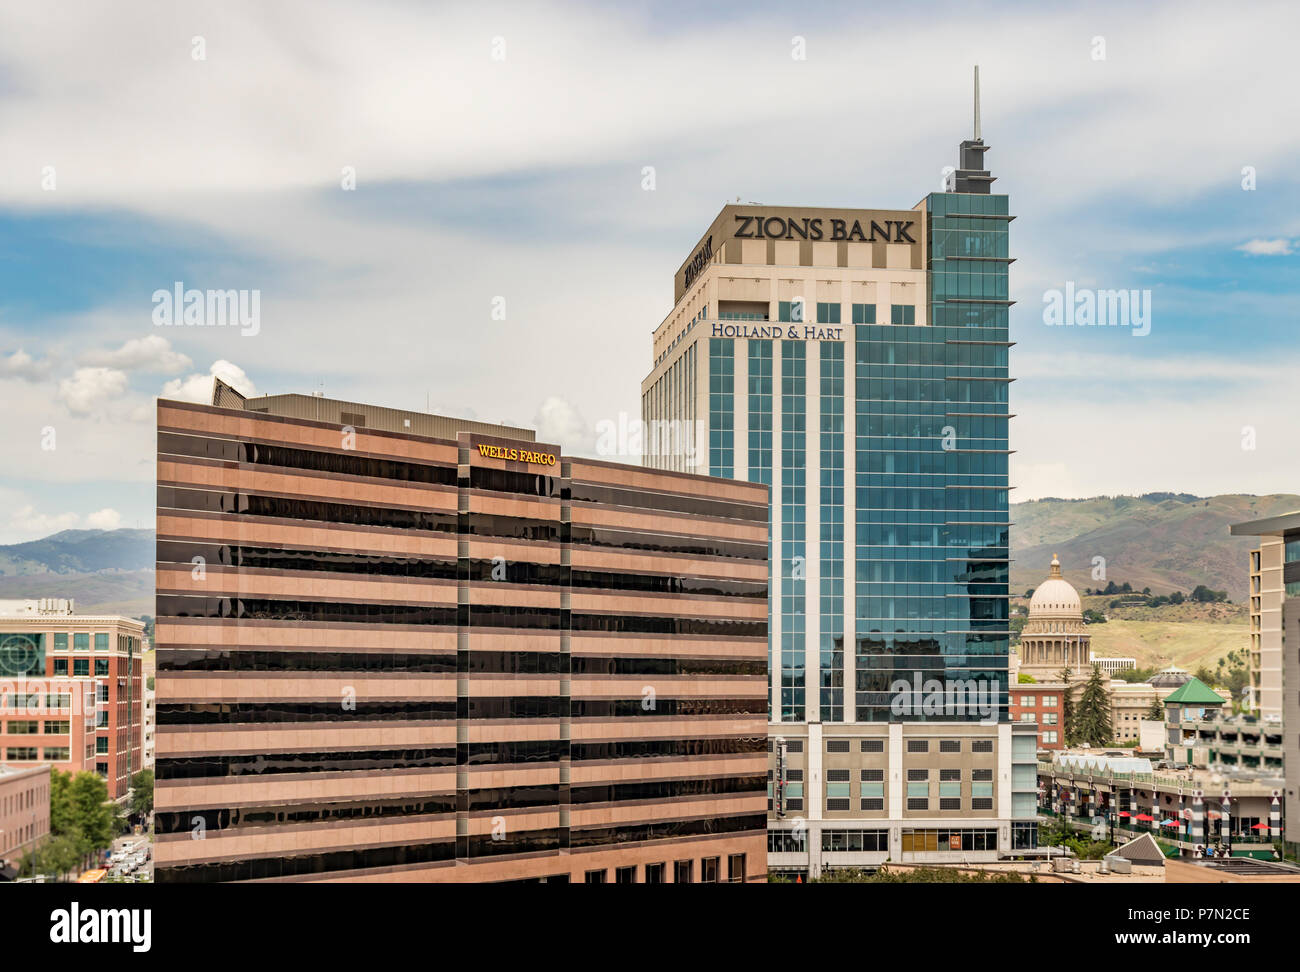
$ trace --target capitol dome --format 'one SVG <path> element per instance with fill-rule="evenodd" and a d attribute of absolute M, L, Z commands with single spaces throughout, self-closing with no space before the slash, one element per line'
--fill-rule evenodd
<path fill-rule="evenodd" d="M 1059 561 L 1054 554 L 1051 564 L 1050 576 L 1034 591 L 1030 601 L 1029 612 L 1020 636 L 1021 671 L 1041 681 L 1055 679 L 1067 668 L 1073 675 L 1089 672 L 1091 664 L 1091 640 L 1083 619 L 1081 598 L 1073 586 L 1062 577 Z"/>
<path fill-rule="evenodd" d="M 1062 577 L 1059 562 L 1055 554 L 1052 559 L 1049 578 L 1035 589 L 1029 605 L 1029 618 L 1059 617 L 1082 618 L 1082 604 L 1076 589 Z"/>

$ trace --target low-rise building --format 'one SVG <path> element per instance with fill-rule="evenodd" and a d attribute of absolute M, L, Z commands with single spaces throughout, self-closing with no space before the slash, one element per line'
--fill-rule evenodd
<path fill-rule="evenodd" d="M 1064 718 L 1065 694 L 1068 688 L 1064 682 L 1052 681 L 1036 683 L 1012 684 L 1010 690 L 1010 718 L 1014 724 L 1034 724 L 1037 730 L 1037 749 L 1041 751 L 1061 750 L 1066 744 Z"/>
<path fill-rule="evenodd" d="M 1107 835 L 1122 840 L 1124 836 L 1150 833 L 1165 844 L 1191 856 L 1197 847 L 1226 845 L 1234 855 L 1270 859 L 1281 830 L 1281 778 L 1262 775 L 1194 768 L 1178 770 L 1166 769 L 1125 750 L 1092 750 L 1081 748 L 1055 754 L 1052 760 L 1038 763 L 1040 812 L 1064 820 L 1076 827 L 1102 827 Z"/>
<path fill-rule="evenodd" d="M 0 880 L 13 880 L 23 855 L 34 849 L 49 834 L 50 784 L 50 769 L 48 765 L 14 767 L 0 763 Z"/>
<path fill-rule="evenodd" d="M 47 764 L 64 771 L 92 770 L 105 779 L 110 799 L 119 800 L 127 795 L 131 775 L 141 769 L 142 705 L 141 653 L 144 627 L 141 621 L 118 615 L 76 615 L 71 599 L 30 599 L 0 602 L 0 759 L 13 766 Z"/>

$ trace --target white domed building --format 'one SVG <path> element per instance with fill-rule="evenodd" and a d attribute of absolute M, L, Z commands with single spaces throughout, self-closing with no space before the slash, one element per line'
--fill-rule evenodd
<path fill-rule="evenodd" d="M 1064 669 L 1070 669 L 1074 679 L 1090 675 L 1091 657 L 1091 639 L 1083 619 L 1081 598 L 1075 588 L 1062 577 L 1059 560 L 1054 554 L 1049 578 L 1036 588 L 1031 598 L 1027 620 L 1021 633 L 1019 650 L 1020 672 L 1042 681 L 1054 681 Z"/>

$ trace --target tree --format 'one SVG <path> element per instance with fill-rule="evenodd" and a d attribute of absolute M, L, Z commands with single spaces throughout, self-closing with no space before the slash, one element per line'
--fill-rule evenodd
<path fill-rule="evenodd" d="M 1148 720 L 1164 721 L 1165 716 L 1163 704 L 1157 696 L 1152 702 L 1146 716 Z"/>
<path fill-rule="evenodd" d="M 76 869 L 83 856 L 80 849 L 77 837 L 72 835 L 58 835 L 47 837 L 34 851 L 25 852 L 20 865 L 20 875 L 33 876 L 40 874 L 49 874 L 60 878 Z"/>
<path fill-rule="evenodd" d="M 151 812 L 153 808 L 154 774 L 152 769 L 143 769 L 131 777 L 130 812 L 133 816 L 145 816 Z"/>
<path fill-rule="evenodd" d="M 1066 745 L 1073 745 L 1075 741 L 1074 735 L 1075 707 L 1070 681 L 1072 676 L 1072 670 L 1067 666 L 1057 675 L 1057 680 L 1063 682 L 1065 686 L 1062 697 L 1062 729 Z"/>
<path fill-rule="evenodd" d="M 1106 691 L 1100 666 L 1094 663 L 1092 673 L 1085 685 L 1074 714 L 1075 720 L 1075 738 L 1077 742 L 1097 746 L 1105 745 L 1112 740 L 1112 734 L 1110 700 Z"/>

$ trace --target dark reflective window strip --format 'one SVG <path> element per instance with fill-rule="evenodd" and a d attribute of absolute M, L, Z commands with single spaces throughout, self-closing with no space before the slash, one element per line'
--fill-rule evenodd
<path fill-rule="evenodd" d="M 455 750 L 451 748 L 431 748 L 414 750 L 385 750 L 223 755 L 212 755 L 156 759 L 156 775 L 157 779 L 185 779 L 255 775 L 275 773 L 301 773 L 379 770 L 452 766 L 455 761 Z"/>
<path fill-rule="evenodd" d="M 453 839 L 425 844 L 351 850 L 292 857 L 273 857 L 231 862 L 197 864 L 177 867 L 156 868 L 155 881 L 160 884 L 227 882 L 318 875 L 333 872 L 374 868 L 384 868 L 451 860 L 456 857 L 456 843 Z"/>
<path fill-rule="evenodd" d="M 158 436 L 158 454 L 163 455 L 211 459 L 218 461 L 392 480 L 432 484 L 455 485 L 457 472 L 455 465 L 435 465 L 366 456 L 351 452 L 328 452 L 282 445 L 269 445 L 251 441 L 206 437 L 159 431 Z"/>
<path fill-rule="evenodd" d="M 764 813 L 740 816 L 664 822 L 599 829 L 571 829 L 570 834 L 570 848 L 578 848 L 638 841 L 658 840 L 676 837 L 737 833 L 747 831 L 766 833 L 766 818 Z"/>

